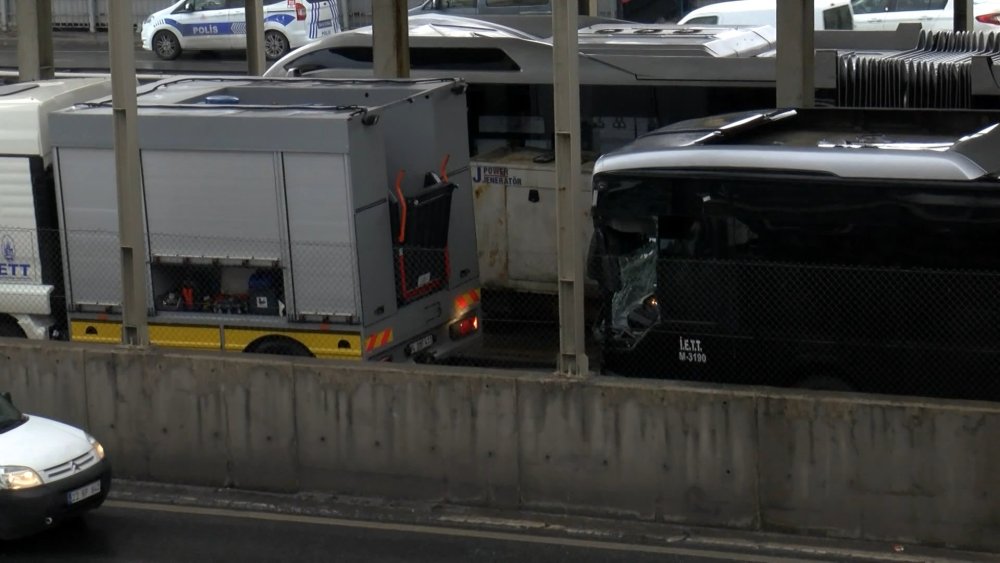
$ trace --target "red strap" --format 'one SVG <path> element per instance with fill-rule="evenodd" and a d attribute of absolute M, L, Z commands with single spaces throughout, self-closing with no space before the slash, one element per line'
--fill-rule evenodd
<path fill-rule="evenodd" d="M 440 175 L 444 182 L 448 182 L 447 169 L 447 165 L 450 158 L 450 154 L 446 154 L 440 166 Z"/>
<path fill-rule="evenodd" d="M 405 239 L 405 235 L 407 215 L 407 204 L 402 191 L 401 185 L 406 172 L 402 169 L 398 171 L 395 185 L 395 189 L 400 209 L 400 225 L 397 240 L 401 245 Z"/>

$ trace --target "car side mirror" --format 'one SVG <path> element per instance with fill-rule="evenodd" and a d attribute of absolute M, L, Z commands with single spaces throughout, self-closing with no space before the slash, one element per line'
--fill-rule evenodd
<path fill-rule="evenodd" d="M 8 402 L 12 404 L 13 404 L 13 401 L 12 396 L 10 392 L 5 391 L 5 392 L 0 393 L 0 396 Z"/>

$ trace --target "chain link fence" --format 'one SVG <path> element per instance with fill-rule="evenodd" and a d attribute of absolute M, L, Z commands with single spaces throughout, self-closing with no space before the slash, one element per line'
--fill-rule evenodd
<path fill-rule="evenodd" d="M 1000 304 L 995 297 L 1000 289 L 1000 272 L 659 258 L 653 252 L 644 259 L 607 257 L 622 262 L 620 290 L 607 294 L 597 327 L 605 353 L 600 363 L 602 373 L 609 374 L 759 385 L 787 386 L 935 397 L 1000 400 Z"/>

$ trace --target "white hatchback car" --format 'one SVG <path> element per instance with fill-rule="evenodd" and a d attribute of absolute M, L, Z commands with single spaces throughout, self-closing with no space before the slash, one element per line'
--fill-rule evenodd
<path fill-rule="evenodd" d="M 67 518 L 98 507 L 104 502 L 111 486 L 111 468 L 101 444 L 83 430 L 38 416 L 22 414 L 11 402 L 9 394 L 0 394 L 0 540 L 12 539 L 42 530 Z"/>
<path fill-rule="evenodd" d="M 160 59 L 175 60 L 184 50 L 237 50 L 246 48 L 245 0 L 181 0 L 164 9 L 154 13 L 146 19 L 141 28 L 141 41 L 144 49 L 153 51 Z M 264 0 L 265 54 L 269 60 L 276 60 L 292 50 L 308 43 L 334 34 L 342 29 L 338 0 Z"/>
<path fill-rule="evenodd" d="M 954 0 L 852 0 L 856 30 L 894 30 L 901 23 L 920 23 L 923 29 L 932 30 L 951 30 L 953 26 Z M 1000 31 L 1000 0 L 973 0 L 974 31 Z"/>
<path fill-rule="evenodd" d="M 775 26 L 777 17 L 776 0 L 732 0 L 708 5 L 691 11 L 678 21 L 679 25 L 755 26 L 766 25 Z M 849 0 L 814 0 L 814 19 L 815 29 L 826 30 L 853 30 L 853 19 Z"/>

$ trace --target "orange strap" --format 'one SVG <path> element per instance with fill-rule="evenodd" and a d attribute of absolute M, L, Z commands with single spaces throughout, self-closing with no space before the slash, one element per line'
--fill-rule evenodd
<path fill-rule="evenodd" d="M 407 205 L 401 187 L 402 182 L 406 172 L 402 169 L 398 171 L 395 185 L 395 189 L 400 208 L 400 225 L 397 239 L 400 244 L 404 243 L 407 217 Z"/>
<path fill-rule="evenodd" d="M 440 166 L 440 175 L 444 182 L 448 182 L 447 169 L 447 165 L 450 158 L 450 154 L 446 154 L 444 157 Z"/>

